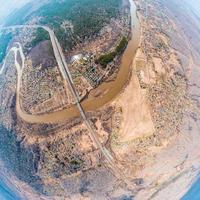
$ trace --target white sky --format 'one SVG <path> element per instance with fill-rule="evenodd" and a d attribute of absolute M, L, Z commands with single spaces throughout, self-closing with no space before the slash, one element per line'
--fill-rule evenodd
<path fill-rule="evenodd" d="M 26 3 L 30 1 L 31 0 L 0 0 L 0 20 L 1 20 L 12 12 L 14 9 L 19 8 L 25 4 Z"/>
<path fill-rule="evenodd" d="M 189 3 L 194 7 L 192 8 L 197 10 L 196 11 L 200 12 L 200 0 L 188 0 L 188 4 Z"/>

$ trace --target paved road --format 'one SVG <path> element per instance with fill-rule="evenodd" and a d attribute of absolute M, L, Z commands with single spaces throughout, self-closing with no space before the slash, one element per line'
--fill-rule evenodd
<path fill-rule="evenodd" d="M 104 147 L 103 147 L 101 143 L 96 135 L 96 132 L 90 121 L 87 117 L 81 104 L 79 96 L 74 86 L 70 71 L 65 60 L 65 58 L 60 45 L 57 38 L 54 33 L 50 28 L 46 26 L 34 25 L 17 25 L 19 26 L 1 27 L 0 30 L 12 29 L 31 28 L 42 28 L 48 32 L 49 34 L 53 49 L 58 66 L 63 78 L 68 84 L 73 95 L 76 101 L 76 104 L 83 119 L 86 126 L 87 126 L 91 140 L 92 140 L 96 147 L 100 149 L 103 155 L 111 168 L 115 173 L 116 176 L 124 181 L 129 187 L 129 188 L 133 188 L 134 185 L 127 179 L 117 166 L 117 165 L 113 157 L 109 151 Z M 22 70 L 18 70 L 18 81 L 20 81 L 23 68 L 22 66 Z M 21 45 L 20 46 L 17 50 L 19 50 L 21 57 L 22 55 L 22 59 L 24 62 L 24 56 L 25 55 L 21 54 L 22 50 Z M 17 64 L 16 62 L 16 57 L 17 53 L 15 53 L 15 63 L 17 68 L 19 68 L 18 62 Z M 17 83 L 20 85 L 20 82 Z M 18 93 L 19 95 L 19 90 Z M 18 101 L 19 103 L 19 98 Z"/>

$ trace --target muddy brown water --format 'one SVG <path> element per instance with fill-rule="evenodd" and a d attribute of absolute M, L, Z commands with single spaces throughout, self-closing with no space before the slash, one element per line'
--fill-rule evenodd
<path fill-rule="evenodd" d="M 117 75 L 115 80 L 109 82 L 105 82 L 100 85 L 95 89 L 91 91 L 87 98 L 83 100 L 81 104 L 85 111 L 92 111 L 97 109 L 105 105 L 110 102 L 118 96 L 125 86 L 129 78 L 131 70 L 131 65 L 134 58 L 137 50 L 139 46 L 140 34 L 140 24 L 136 12 L 136 6 L 132 0 L 130 0 L 131 6 L 131 19 L 132 33 L 132 37 L 128 44 L 126 49 L 122 57 L 120 67 Z M 18 115 L 26 121 L 30 123 L 54 123 L 76 117 L 80 115 L 78 108 L 75 105 L 67 109 L 47 114 L 39 115 L 32 115 L 24 113 L 20 108 L 19 101 L 17 101 L 17 109 Z M 99 93 L 102 95 L 95 95 Z"/>

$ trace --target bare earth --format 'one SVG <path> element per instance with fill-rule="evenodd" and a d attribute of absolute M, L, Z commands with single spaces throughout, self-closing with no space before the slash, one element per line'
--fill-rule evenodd
<path fill-rule="evenodd" d="M 136 61 L 140 59 L 141 57 L 138 50 L 138 52 L 136 55 L 135 60 L 132 65 L 133 68 L 131 78 L 129 83 L 122 94 L 121 94 L 115 102 L 116 106 L 121 106 L 122 110 L 123 116 L 120 135 L 122 138 L 121 137 L 121 142 L 131 141 L 132 140 L 138 137 L 142 137 L 150 135 L 152 135 L 154 131 L 154 128 L 152 120 L 148 103 L 146 97 L 146 91 L 141 89 L 141 87 L 137 76 L 135 72 L 134 66 L 136 65 Z"/>
<path fill-rule="evenodd" d="M 29 199 L 72 200 L 105 200 L 109 199 L 114 200 L 130 199 L 139 200 L 179 200 L 189 188 L 196 179 L 200 171 L 200 91 L 200 58 L 200 24 L 199 19 L 200 11 L 192 8 L 188 0 L 139 0 L 134 0 L 137 7 L 137 13 L 141 27 L 140 45 L 133 61 L 129 80 L 121 93 L 115 100 L 96 111 L 88 112 L 87 116 L 95 130 L 98 137 L 105 151 L 110 151 L 117 166 L 125 177 L 119 176 L 113 168 L 109 166 L 99 150 L 90 139 L 87 128 L 79 117 L 55 124 L 32 124 L 24 121 L 15 113 L 15 100 L 16 70 L 11 67 L 6 71 L 6 75 L 2 80 L 6 88 L 0 88 L 3 95 L 0 99 L 1 103 L 5 108 L 0 115 L 2 123 L 7 130 L 14 130 L 17 134 L 18 144 L 17 148 L 26 149 L 34 153 L 34 158 L 41 157 L 33 165 L 37 168 L 32 170 L 34 176 L 39 176 L 44 195 L 35 193 L 28 185 L 18 180 L 13 174 L 9 174 L 0 162 L 1 175 L 14 180 L 16 186 L 24 190 L 24 197 Z M 41 74 L 41 78 L 47 74 L 54 75 L 58 80 L 52 83 L 61 88 L 59 73 L 50 68 Z M 45 96 L 37 96 L 44 105 L 47 97 L 54 101 L 55 94 L 41 93 Z M 61 106 L 55 104 L 53 108 L 48 107 L 50 111 Z M 48 85 L 52 82 L 50 78 L 44 83 Z M 130 189 L 124 180 L 133 185 Z M 35 111 L 41 111 L 38 106 Z M 40 71 L 40 67 L 34 69 Z M 102 95 L 97 92 L 96 96 Z M 59 89 L 62 95 L 63 90 Z"/>

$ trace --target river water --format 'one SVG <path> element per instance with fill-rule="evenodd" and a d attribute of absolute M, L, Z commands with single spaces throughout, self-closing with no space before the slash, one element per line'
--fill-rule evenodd
<path fill-rule="evenodd" d="M 200 176 L 199 179 L 193 184 L 189 190 L 184 196 L 184 197 L 181 198 L 181 200 L 200 200 Z"/>
<path fill-rule="evenodd" d="M 15 193 L 17 192 L 12 191 L 5 183 L 0 180 L 0 200 L 22 200 L 22 198 L 20 198 L 18 194 Z"/>
<path fill-rule="evenodd" d="M 139 21 L 136 15 L 136 7 L 132 0 L 130 0 L 131 6 L 131 18 L 132 34 L 132 38 L 129 42 L 127 47 L 122 57 L 119 71 L 115 80 L 110 82 L 105 82 L 103 83 L 89 94 L 88 98 L 83 101 L 82 105 L 85 111 L 90 111 L 95 110 L 99 108 L 113 100 L 122 90 L 126 84 L 128 80 L 131 70 L 131 65 L 139 45 L 140 35 L 140 26 Z M 23 112 L 20 108 L 19 101 L 16 106 L 18 114 L 25 120 L 31 123 L 53 123 L 59 121 L 65 120 L 74 117 L 79 116 L 79 112 L 76 106 L 71 107 L 71 108 L 56 112 L 48 114 L 42 115 L 30 115 Z M 0 179 L 0 200 L 20 200 L 21 198 L 14 192 L 3 182 Z M 96 92 L 100 92 L 104 94 L 99 97 L 95 97 Z"/>
<path fill-rule="evenodd" d="M 133 1 L 131 0 L 130 0 L 131 6 L 131 18 L 132 36 L 131 40 L 130 40 L 126 49 L 122 57 L 119 71 L 115 80 L 110 82 L 105 82 L 103 83 L 89 95 L 89 97 L 86 101 L 82 103 L 83 106 L 86 111 L 90 110 L 94 110 L 104 105 L 112 100 L 120 93 L 127 82 L 131 71 L 131 65 L 139 45 L 140 35 L 140 26 L 136 13 L 136 7 Z M 94 97 L 96 90 L 101 91 L 104 95 L 101 96 L 103 97 Z"/>
<path fill-rule="evenodd" d="M 131 18 L 132 36 L 122 57 L 120 67 L 116 79 L 112 81 L 103 83 L 95 89 L 91 91 L 89 95 L 86 99 L 82 101 L 81 105 L 82 105 L 85 111 L 92 111 L 97 109 L 112 101 L 113 99 L 117 97 L 125 86 L 129 78 L 130 73 L 132 68 L 132 62 L 135 56 L 137 50 L 139 46 L 140 36 L 140 24 L 136 12 L 136 6 L 132 0 L 130 0 L 131 8 Z M 20 117 L 26 121 L 32 123 L 54 123 L 60 121 L 66 120 L 80 115 L 77 106 L 73 106 L 67 109 L 47 114 L 39 115 L 32 115 L 24 113 L 20 108 L 19 101 L 17 101 L 17 111 Z M 98 97 L 95 95 L 97 92 L 103 94 Z"/>

